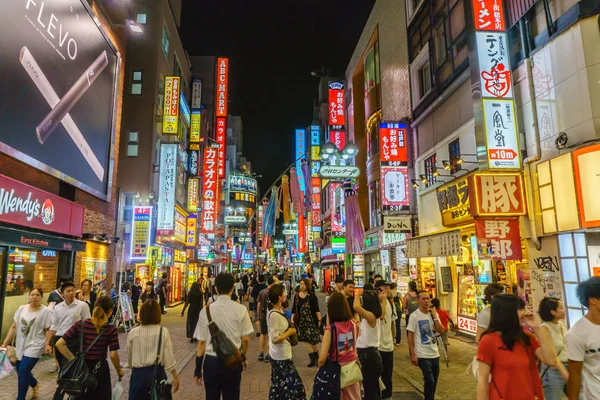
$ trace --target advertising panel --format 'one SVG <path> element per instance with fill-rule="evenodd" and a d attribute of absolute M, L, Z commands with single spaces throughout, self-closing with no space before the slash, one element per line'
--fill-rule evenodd
<path fill-rule="evenodd" d="M 190 140 L 189 138 L 189 143 L 200 143 L 201 129 L 201 112 L 199 111 L 193 111 L 191 115 Z"/>
<path fill-rule="evenodd" d="M 307 250 L 306 239 L 306 222 L 304 216 L 305 215 L 301 213 L 297 215 L 298 221 L 298 252 L 301 253 L 306 253 L 308 249 Z"/>
<path fill-rule="evenodd" d="M 186 247 L 195 247 L 197 243 L 197 216 L 194 214 L 188 216 L 187 220 L 186 241 Z"/>
<path fill-rule="evenodd" d="M 408 167 L 381 167 L 381 179 L 382 201 L 383 211 L 393 211 L 408 210 L 410 202 L 409 189 Z"/>
<path fill-rule="evenodd" d="M 237 175 L 231 175 L 229 179 L 229 191 L 234 192 L 251 193 L 256 195 L 257 191 L 257 183 L 256 179 L 250 177 Z"/>
<path fill-rule="evenodd" d="M 179 102 L 180 108 L 180 114 L 186 126 L 190 126 L 191 119 L 190 118 L 190 110 L 184 95 L 182 91 L 180 93 L 180 98 Z"/>
<path fill-rule="evenodd" d="M 198 210 L 199 194 L 198 196 L 199 190 L 199 178 L 188 178 L 188 183 L 187 207 L 189 212 L 195 212 Z"/>
<path fill-rule="evenodd" d="M 484 116 L 486 131 L 486 137 L 488 157 L 488 161 L 490 169 L 520 169 L 520 158 L 518 144 L 516 118 L 513 100 L 503 100 L 483 99 L 483 106 Z"/>
<path fill-rule="evenodd" d="M 384 227 L 384 231 L 387 232 L 410 233 L 412 232 L 411 225 L 412 225 L 411 220 L 411 215 L 395 215 L 393 216 L 384 216 L 383 221 Z"/>
<path fill-rule="evenodd" d="M 115 131 L 120 55 L 108 40 L 87 2 L 78 0 L 14 1 L 3 2 L 0 35 L 5 38 L 0 53 L 4 77 L 0 97 L 0 109 L 2 113 L 2 133 L 0 137 L 0 151 L 105 200 L 110 196 L 112 171 L 111 164 L 111 153 Z"/>
<path fill-rule="evenodd" d="M 311 146 L 320 146 L 320 126 L 316 125 L 311 125 L 310 130 L 310 134 Z"/>
<path fill-rule="evenodd" d="M 526 214 L 525 192 L 521 175 L 519 174 L 477 174 L 469 177 L 469 195 L 473 200 L 470 205 L 472 216 L 516 216 Z"/>
<path fill-rule="evenodd" d="M 157 235 L 170 236 L 173 234 L 174 226 L 175 197 L 175 188 L 177 172 L 177 144 L 161 144 L 161 155 L 159 189 L 157 225 Z"/>
<path fill-rule="evenodd" d="M 201 107 L 202 87 L 202 80 L 194 77 L 192 85 L 192 90 L 191 107 L 194 111 L 194 109 L 200 109 Z"/>
<path fill-rule="evenodd" d="M 188 153 L 188 158 L 189 162 L 188 169 L 189 172 L 192 177 L 198 176 L 199 168 L 199 150 L 189 150 Z"/>
<path fill-rule="evenodd" d="M 152 207 L 148 206 L 135 206 L 133 211 L 132 234 L 130 252 L 130 260 L 145 260 L 147 255 L 147 251 L 150 245 L 150 238 L 152 215 Z"/>
<path fill-rule="evenodd" d="M 331 218 L 331 222 L 332 232 L 340 234 L 344 231 L 344 223 L 345 213 L 342 209 L 344 205 L 344 194 L 340 183 L 330 183 L 328 187 L 330 191 L 329 196 L 330 202 Z"/>
<path fill-rule="evenodd" d="M 187 225 L 187 214 L 183 209 L 176 205 L 175 212 L 175 219 L 174 236 L 176 241 L 184 244 L 186 243 Z"/>
<path fill-rule="evenodd" d="M 407 156 L 406 129 L 406 124 L 383 122 L 380 125 L 379 135 L 380 137 L 380 153 L 381 165 L 386 166 L 407 166 L 408 157 Z"/>
<path fill-rule="evenodd" d="M 461 251 L 461 244 L 460 231 L 458 230 L 448 232 L 415 238 L 407 240 L 406 253 L 407 258 L 435 257 L 440 256 L 449 256 L 462 254 Z"/>
<path fill-rule="evenodd" d="M 227 121 L 227 117 L 218 117 L 216 120 L 216 141 L 219 146 L 218 163 L 218 173 L 219 179 L 224 179 L 225 175 L 225 165 L 226 149 Z"/>
<path fill-rule="evenodd" d="M 218 58 L 217 62 L 216 91 L 216 117 L 227 117 L 228 111 L 228 72 L 229 62 L 228 58 Z"/>
<path fill-rule="evenodd" d="M 598 207 L 597 202 L 600 186 L 599 176 L 600 166 L 600 145 L 592 145 L 576 150 L 572 152 L 577 197 L 581 222 L 581 226 L 585 228 L 600 226 L 600 207 Z"/>
<path fill-rule="evenodd" d="M 479 31 L 506 31 L 504 19 L 503 2 L 500 0 L 472 0 L 473 12 L 475 25 L 475 29 Z"/>
<path fill-rule="evenodd" d="M 217 203 L 219 198 L 218 175 L 217 167 L 218 163 L 218 149 L 213 147 L 207 147 L 204 151 L 203 187 L 202 196 L 201 230 L 202 233 L 214 233 L 217 216 Z"/>
<path fill-rule="evenodd" d="M 328 104 L 329 112 L 329 124 L 330 130 L 343 130 L 345 127 L 345 111 L 344 88 L 344 82 L 333 82 L 329 82 L 329 106 Z"/>
<path fill-rule="evenodd" d="M 329 141 L 335 145 L 340 151 L 345 147 L 346 143 L 346 139 L 345 132 L 343 131 L 334 130 L 330 131 Z"/>
<path fill-rule="evenodd" d="M 442 222 L 444 226 L 450 226 L 471 221 L 473 218 L 471 214 L 469 196 L 468 183 L 468 179 L 465 178 L 441 187 L 437 189 L 437 196 L 439 209 L 442 216 Z"/>
<path fill-rule="evenodd" d="M 312 200 L 311 221 L 312 231 L 317 232 L 321 232 L 321 179 L 312 177 L 311 180 L 311 192 Z"/>
<path fill-rule="evenodd" d="M 307 149 L 306 144 L 306 133 L 304 129 L 296 129 L 295 139 L 296 149 L 295 155 L 296 161 L 296 165 L 297 175 L 300 186 L 301 191 L 305 191 L 306 185 L 307 183 L 304 182 L 304 177 L 301 171 L 301 159 L 306 156 Z"/>
<path fill-rule="evenodd" d="M 163 113 L 163 125 L 162 130 L 163 134 L 177 135 L 179 131 L 179 113 L 180 83 L 180 77 L 176 76 L 165 76 L 164 81 Z"/>
<path fill-rule="evenodd" d="M 513 98 L 511 82 L 511 71 L 506 68 L 509 63 L 509 59 L 510 53 L 507 48 L 507 35 L 502 32 L 476 32 L 477 49 L 480 65 L 480 83 L 485 97 L 508 98 Z"/>
<path fill-rule="evenodd" d="M 479 259 L 492 260 L 521 260 L 522 256 L 520 232 L 518 219 L 476 219 L 475 223 L 477 243 L 477 247 Z"/>

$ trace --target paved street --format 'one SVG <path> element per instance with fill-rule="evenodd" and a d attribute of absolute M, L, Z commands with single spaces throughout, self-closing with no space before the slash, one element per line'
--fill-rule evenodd
<path fill-rule="evenodd" d="M 471 375 L 466 376 L 464 372 L 475 353 L 475 348 L 472 344 L 452 338 L 449 353 L 451 362 L 449 367 L 442 366 L 439 382 L 437 398 L 446 400 L 471 399 L 475 398 L 475 383 Z M 173 339 L 175 356 L 178 362 L 181 385 L 179 392 L 175 394 L 174 399 L 204 399 L 203 388 L 196 385 L 193 380 L 195 347 L 186 339 L 184 321 L 179 317 L 182 305 L 169 310 L 162 321 L 169 330 Z M 410 363 L 406 338 L 405 334 L 401 345 L 395 348 L 394 384 L 394 399 L 418 399 L 423 387 L 421 371 Z M 243 375 L 241 390 L 243 400 L 267 399 L 270 381 L 270 364 L 257 361 L 258 353 L 258 338 L 252 337 L 249 354 L 250 365 Z M 54 364 L 52 359 L 42 359 L 34 370 L 34 375 L 41 381 L 40 399 L 51 399 L 55 386 L 56 373 L 49 372 Z M 307 394 L 310 394 L 316 368 L 307 368 L 309 361 L 306 348 L 302 343 L 293 348 L 294 360 L 307 390 Z M 17 377 L 13 376 L 0 382 L 0 399 L 15 399 L 17 394 Z M 122 362 L 125 362 L 126 333 L 120 333 L 120 341 L 122 348 L 120 352 Z M 126 371 L 123 384 L 127 391 L 130 371 Z M 325 310 L 325 295 L 319 295 L 319 300 L 322 310 Z M 116 383 L 116 374 L 112 371 L 113 381 Z"/>

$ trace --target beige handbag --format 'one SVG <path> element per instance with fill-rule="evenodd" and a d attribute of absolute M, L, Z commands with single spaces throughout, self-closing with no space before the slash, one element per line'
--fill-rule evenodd
<path fill-rule="evenodd" d="M 358 361 L 358 356 L 356 354 L 357 359 L 357 360 L 351 362 L 342 366 L 341 365 L 340 380 L 340 386 L 342 389 L 351 385 L 358 382 L 362 382 L 363 378 L 361 367 Z M 354 338 L 355 342 L 357 338 L 356 324 L 354 324 Z M 355 355 L 356 353 L 356 348 L 354 345 L 354 349 Z M 337 337 L 335 338 L 332 337 L 332 340 L 337 340 Z"/>

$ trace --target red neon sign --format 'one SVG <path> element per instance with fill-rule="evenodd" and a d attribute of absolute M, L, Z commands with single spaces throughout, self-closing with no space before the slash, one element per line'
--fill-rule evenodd
<path fill-rule="evenodd" d="M 203 187 L 202 198 L 201 229 L 202 233 L 214 233 L 217 217 L 219 196 L 218 162 L 218 148 L 208 147 L 204 151 Z"/>
<path fill-rule="evenodd" d="M 218 174 L 220 179 L 225 179 L 225 148 L 227 125 L 227 117 L 218 117 L 216 120 L 216 141 L 219 145 L 218 166 Z"/>
<path fill-rule="evenodd" d="M 216 101 L 216 117 L 226 117 L 228 112 L 227 104 L 228 100 L 228 70 L 229 62 L 228 58 L 219 58 L 217 62 Z"/>

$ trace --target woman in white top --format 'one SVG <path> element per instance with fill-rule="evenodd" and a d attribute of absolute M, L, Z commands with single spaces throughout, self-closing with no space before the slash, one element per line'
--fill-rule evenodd
<path fill-rule="evenodd" d="M 477 323 L 476 342 L 478 344 L 480 339 L 483 334 L 488 328 L 490 324 L 491 316 L 491 309 L 490 305 L 493 298 L 496 294 L 500 294 L 504 293 L 505 287 L 504 285 L 497 283 L 491 283 L 486 286 L 484 290 L 484 296 L 483 303 L 487 306 L 482 311 L 478 313 L 477 319 Z"/>
<path fill-rule="evenodd" d="M 563 398 L 564 388 L 568 379 L 568 359 L 565 339 L 567 332 L 566 326 L 564 322 L 566 315 L 566 311 L 561 301 L 555 298 L 546 297 L 540 302 L 539 309 L 539 315 L 543 322 L 541 326 L 549 333 L 557 355 L 557 363 L 552 367 L 544 365 L 541 370 L 542 376 L 542 384 L 544 392 L 544 396 L 546 400 L 559 400 Z"/>
<path fill-rule="evenodd" d="M 368 399 L 377 400 L 381 399 L 379 381 L 382 371 L 382 359 L 378 349 L 379 345 L 379 324 L 379 320 L 386 310 L 381 307 L 386 307 L 387 301 L 381 302 L 387 297 L 383 292 L 378 293 L 372 290 L 365 289 L 361 295 L 355 296 L 353 308 L 355 312 L 359 314 L 362 319 L 358 338 L 356 346 L 363 376 L 363 386 L 365 395 Z"/>
<path fill-rule="evenodd" d="M 15 314 L 13 323 L 1 347 L 6 347 L 12 342 L 16 334 L 16 346 L 18 381 L 18 395 L 17 400 L 25 400 L 29 386 L 33 389 L 32 399 L 38 399 L 39 386 L 38 382 L 33 375 L 31 371 L 44 353 L 45 347 L 46 333 L 50 328 L 52 321 L 52 312 L 45 306 L 41 304 L 43 293 L 41 288 L 34 288 L 28 293 L 29 304 L 19 307 Z"/>
<path fill-rule="evenodd" d="M 156 299 L 148 299 L 142 305 L 139 311 L 140 326 L 131 330 L 127 337 L 127 351 L 128 357 L 127 366 L 132 369 L 129 391 L 129 400 L 151 400 L 150 393 L 155 368 L 157 368 L 157 379 L 162 380 L 167 378 L 165 370 L 169 371 L 173 378 L 173 392 L 177 392 L 179 383 L 170 335 L 168 329 L 161 326 L 161 307 Z M 159 353 L 159 363 L 156 367 L 157 353 Z"/>
<path fill-rule="evenodd" d="M 269 400 L 300 400 L 306 398 L 304 386 L 293 362 L 291 345 L 288 338 L 296 334 L 296 329 L 290 325 L 289 321 L 283 313 L 282 303 L 286 301 L 287 297 L 283 284 L 276 284 L 269 289 L 269 298 L 271 305 L 267 321 L 269 340 L 269 352 L 271 359 L 271 383 L 269 395 Z"/>

